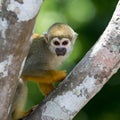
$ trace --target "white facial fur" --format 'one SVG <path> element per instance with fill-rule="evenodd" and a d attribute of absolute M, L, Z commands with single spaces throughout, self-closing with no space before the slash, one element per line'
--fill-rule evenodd
<path fill-rule="evenodd" d="M 50 51 L 55 54 L 56 54 L 56 49 L 59 48 L 57 49 L 61 48 L 65 48 L 66 50 L 65 56 L 66 55 L 70 52 L 71 52 L 71 51 L 73 47 L 73 45 L 71 41 L 67 38 L 63 38 L 59 39 L 58 37 L 54 37 L 51 41 L 49 47 Z"/>

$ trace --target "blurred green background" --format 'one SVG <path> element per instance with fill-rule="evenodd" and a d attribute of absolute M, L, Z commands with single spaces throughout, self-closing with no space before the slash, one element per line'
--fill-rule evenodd
<path fill-rule="evenodd" d="M 74 48 L 73 52 L 69 58 L 62 67 L 62 69 L 66 69 L 69 73 L 71 70 L 86 53 L 98 39 L 104 30 L 113 14 L 116 5 L 118 1 L 119 0 L 45 0 L 40 10 L 35 27 L 35 33 L 37 33 L 41 34 L 47 31 L 47 30 L 53 23 L 57 22 L 61 22 L 69 24 L 79 35 Z M 75 117 L 74 120 L 120 120 L 120 69 L 103 88 Z M 28 101 L 26 107 L 28 109 L 32 106 L 39 103 L 44 97 L 43 97 L 35 83 L 29 82 L 28 85 L 29 90 L 28 97 Z"/>

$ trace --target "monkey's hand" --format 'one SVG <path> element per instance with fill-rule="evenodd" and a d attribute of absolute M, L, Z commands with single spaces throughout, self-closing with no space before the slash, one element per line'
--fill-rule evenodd
<path fill-rule="evenodd" d="M 44 36 L 36 33 L 34 33 L 32 37 L 34 41 L 35 40 L 36 40 Z"/>
<path fill-rule="evenodd" d="M 47 70 L 43 71 L 40 71 L 40 73 L 39 75 L 39 71 L 35 72 L 34 71 L 32 75 L 23 75 L 22 78 L 24 81 L 28 80 L 36 82 L 39 84 L 41 92 L 45 95 L 49 94 L 54 88 L 54 85 L 52 85 L 56 82 L 58 82 L 62 80 L 66 77 L 66 73 L 67 74 L 65 70 L 61 71 L 53 70 Z"/>

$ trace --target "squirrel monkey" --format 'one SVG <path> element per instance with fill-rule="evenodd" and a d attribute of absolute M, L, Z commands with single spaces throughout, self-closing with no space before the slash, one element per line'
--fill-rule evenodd
<path fill-rule="evenodd" d="M 27 113 L 23 111 L 25 104 L 27 93 L 27 89 L 25 84 L 27 80 L 29 80 L 34 81 L 38 83 L 43 94 L 46 95 L 50 93 L 54 88 L 54 83 L 57 82 L 58 82 L 64 79 L 66 75 L 66 71 L 60 71 L 56 69 L 61 65 L 63 61 L 65 61 L 68 56 L 72 50 L 76 39 L 77 35 L 71 27 L 66 24 L 60 23 L 55 23 L 48 29 L 47 33 L 40 37 L 38 35 L 34 35 L 34 39 L 32 45 L 31 45 L 29 53 L 25 63 L 24 68 L 22 73 L 21 78 L 23 81 L 24 82 L 21 81 L 16 92 L 16 100 L 13 104 L 13 106 L 16 106 L 13 109 L 13 120 L 16 120 L 26 115 Z M 18 92 L 19 90 L 19 94 Z"/>

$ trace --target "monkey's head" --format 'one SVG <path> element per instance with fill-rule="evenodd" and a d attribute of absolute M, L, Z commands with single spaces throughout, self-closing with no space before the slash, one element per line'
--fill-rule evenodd
<path fill-rule="evenodd" d="M 77 37 L 77 33 L 75 33 L 73 29 L 69 26 L 66 24 L 60 23 L 56 23 L 52 25 L 48 30 L 47 34 L 45 34 L 45 40 L 48 45 L 48 47 L 52 53 L 57 55 L 58 56 L 64 56 L 71 52 L 71 51 L 73 48 L 73 46 Z"/>

